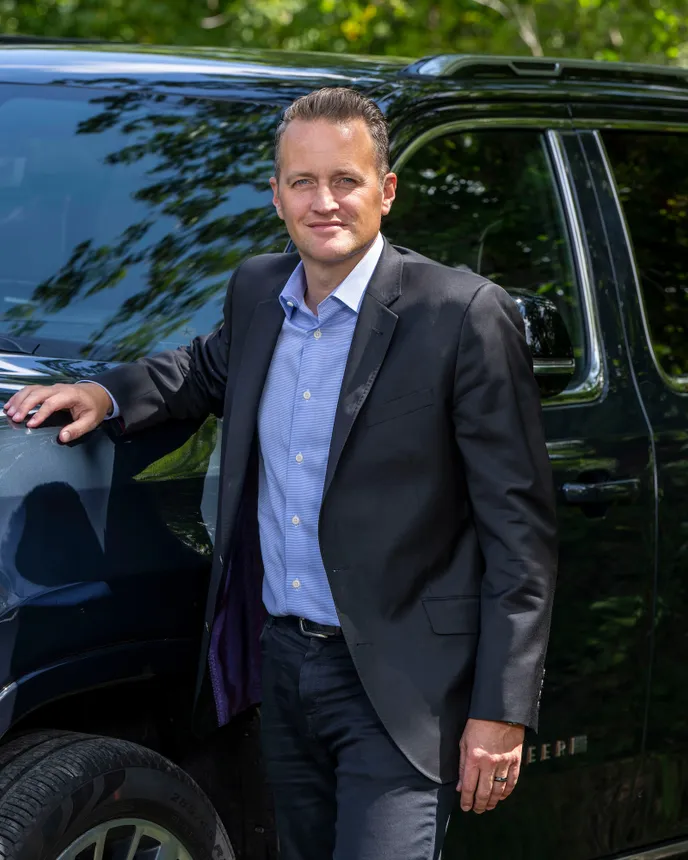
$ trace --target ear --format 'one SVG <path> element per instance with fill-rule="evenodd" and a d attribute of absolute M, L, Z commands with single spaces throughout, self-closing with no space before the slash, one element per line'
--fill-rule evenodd
<path fill-rule="evenodd" d="M 272 202 L 276 210 L 277 214 L 280 219 L 284 220 L 284 217 L 279 196 L 278 185 L 278 180 L 274 177 L 270 177 L 270 183 L 273 193 L 273 198 Z"/>
<path fill-rule="evenodd" d="M 385 175 L 383 182 L 383 194 L 381 214 L 384 216 L 388 214 L 391 209 L 393 203 L 396 195 L 397 181 L 397 176 L 393 173 L 390 172 Z"/>

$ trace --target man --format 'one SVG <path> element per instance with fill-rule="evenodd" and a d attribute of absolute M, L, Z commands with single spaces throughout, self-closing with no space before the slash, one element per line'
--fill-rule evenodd
<path fill-rule="evenodd" d="M 387 125 L 375 104 L 348 89 L 323 89 L 297 100 L 285 113 L 276 136 L 274 203 L 299 253 L 250 258 L 236 270 L 229 285 L 221 329 L 181 350 L 160 354 L 100 375 L 94 383 L 25 388 L 8 402 L 7 413 L 17 422 L 42 403 L 28 426 L 36 426 L 57 409 L 70 409 L 74 421 L 59 434 L 63 442 L 75 439 L 117 414 L 128 432 L 171 418 L 223 415 L 222 493 L 208 607 L 209 667 L 221 723 L 260 694 L 253 679 L 255 614 L 250 597 L 260 579 L 268 619 L 262 631 L 262 719 L 265 762 L 275 801 L 283 860 L 427 860 L 438 857 L 456 790 L 463 810 L 491 811 L 517 783 L 525 726 L 536 727 L 556 567 L 554 504 L 537 391 L 520 315 L 505 291 L 470 272 L 450 269 L 386 242 L 378 231 L 394 200 L 398 178 L 389 171 Z M 250 537 L 259 534 L 258 553 Z"/>

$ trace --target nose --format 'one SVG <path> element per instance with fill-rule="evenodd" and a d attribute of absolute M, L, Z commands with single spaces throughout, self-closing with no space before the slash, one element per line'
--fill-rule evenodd
<path fill-rule="evenodd" d="M 330 188 L 326 183 L 319 184 L 312 205 L 314 210 L 323 214 L 335 211 L 339 208 L 338 204 L 334 197 Z"/>

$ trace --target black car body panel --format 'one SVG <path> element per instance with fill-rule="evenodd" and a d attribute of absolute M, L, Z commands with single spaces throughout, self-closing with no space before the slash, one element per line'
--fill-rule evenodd
<path fill-rule="evenodd" d="M 638 856 L 641 847 L 676 840 L 676 848 L 642 857 L 684 857 L 688 841 L 688 727 L 682 670 L 686 649 L 688 389 L 661 373 L 651 347 L 630 238 L 599 132 L 614 123 L 685 133 L 688 128 L 688 72 L 589 64 L 434 63 L 327 55 L 91 46 L 32 47 L 0 48 L 0 245 L 1 332 L 35 355 L 0 354 L 0 401 L 23 384 L 85 379 L 108 363 L 178 344 L 216 324 L 225 283 L 242 256 L 285 248 L 287 238 L 270 204 L 271 140 L 280 110 L 295 97 L 318 86 L 352 85 L 375 97 L 389 116 L 401 194 L 383 230 L 390 239 L 453 265 L 466 264 L 509 288 L 539 291 L 555 298 L 573 336 L 578 371 L 569 389 L 543 405 L 560 506 L 560 572 L 538 738 L 527 737 L 521 783 L 512 798 L 488 816 L 453 816 L 445 854 L 448 859 L 498 856 L 504 860 Z M 71 447 L 58 445 L 56 425 L 31 431 L 0 416 L 0 733 L 49 701 L 89 688 L 141 678 L 193 676 L 198 655 L 219 481 L 218 422 L 165 426 L 128 438 L 107 424 Z M 51 106 L 58 104 L 54 157 L 46 144 Z M 84 148 L 70 168 L 71 138 Z M 93 178 L 67 192 L 82 174 Z"/>
<path fill-rule="evenodd" d="M 3 657 L 0 722 L 3 732 L 43 702 L 82 689 L 163 672 L 193 671 L 197 649 L 212 545 L 202 511 L 212 518 L 217 492 L 217 466 L 210 463 L 216 440 L 215 419 L 202 428 L 181 424 L 116 444 L 111 427 L 97 430 L 72 445 L 61 445 L 56 436 L 65 419 L 61 416 L 32 431 L 2 417 L 0 439 L 4 465 L 0 501 L 0 653 Z M 19 356 L 2 357 L 4 379 L 12 378 L 12 385 L 75 379 L 66 360 Z M 78 376 L 103 366 L 99 363 L 76 362 Z M 0 383 L 0 395 L 12 393 Z"/>

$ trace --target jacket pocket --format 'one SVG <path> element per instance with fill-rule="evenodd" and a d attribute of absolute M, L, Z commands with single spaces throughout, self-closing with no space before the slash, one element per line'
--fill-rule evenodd
<path fill-rule="evenodd" d="M 422 599 L 423 605 L 433 630 L 436 634 L 478 634 L 480 627 L 480 596 L 458 596 L 456 597 L 430 597 Z"/>
<path fill-rule="evenodd" d="M 371 425 L 387 421 L 432 405 L 434 400 L 432 387 L 413 391 L 382 403 L 370 405 L 365 414 L 366 424 Z"/>

